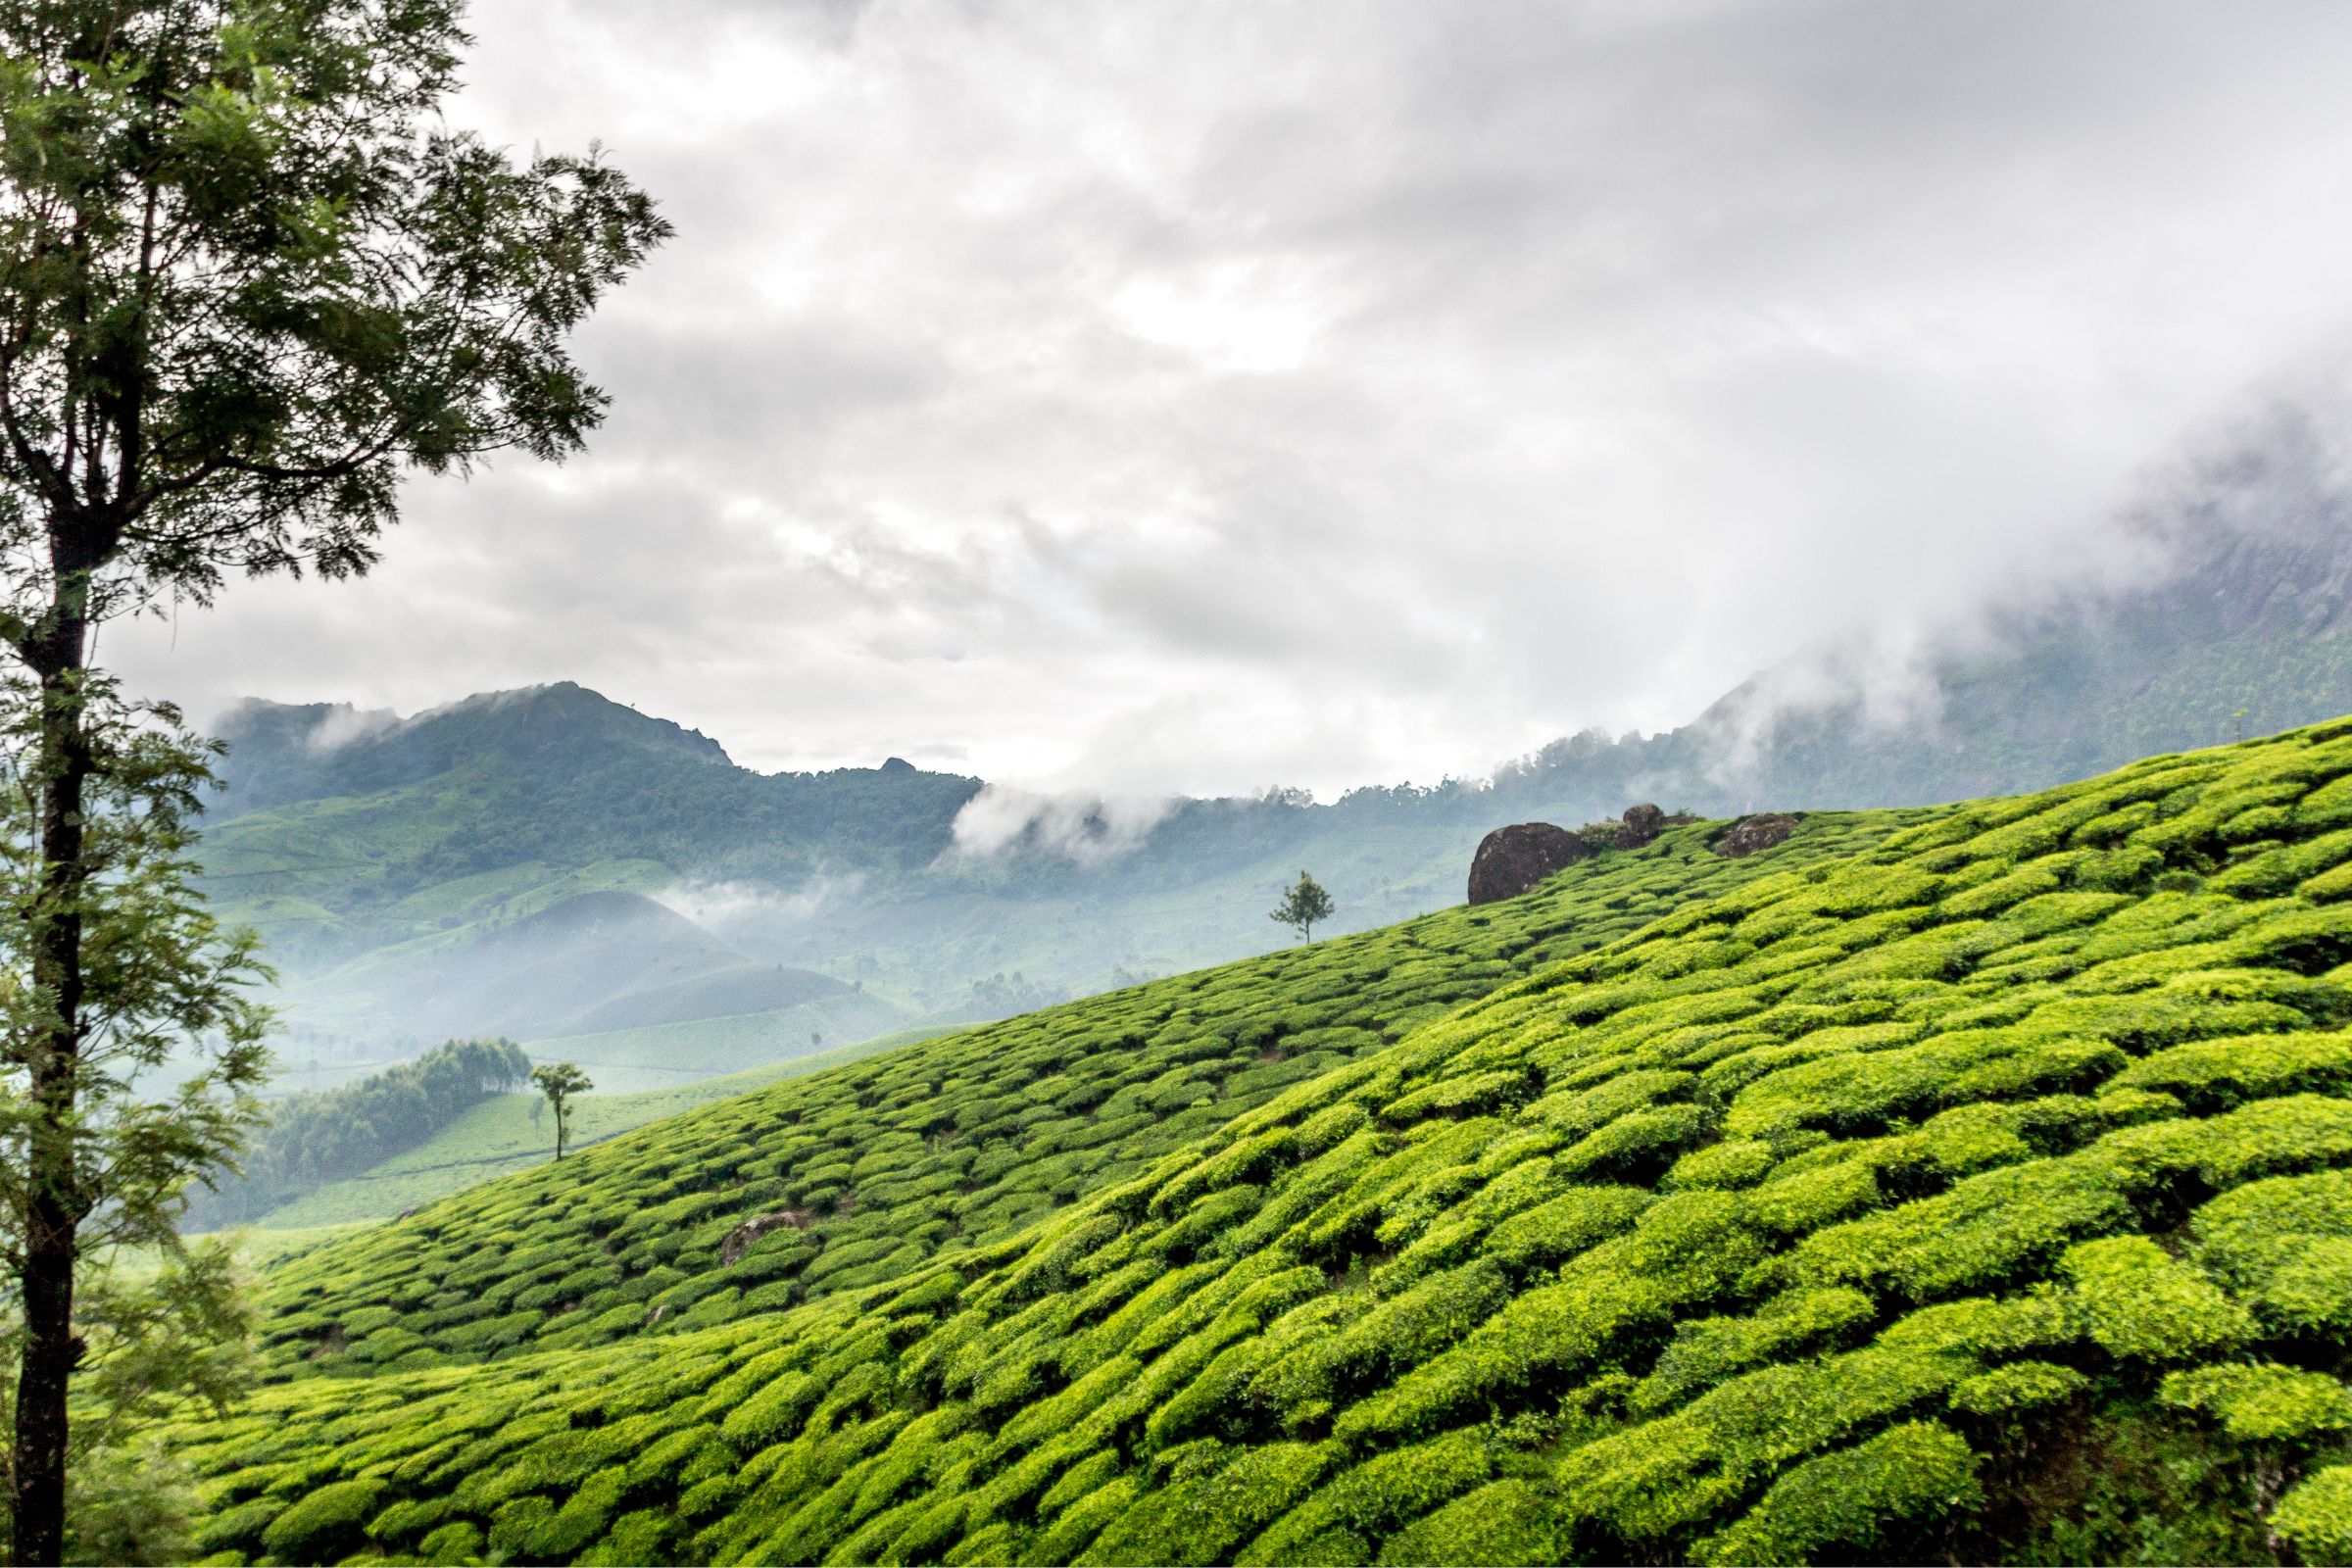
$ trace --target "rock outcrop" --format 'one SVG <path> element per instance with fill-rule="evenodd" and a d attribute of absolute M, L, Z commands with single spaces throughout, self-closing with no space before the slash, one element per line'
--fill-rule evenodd
<path fill-rule="evenodd" d="M 1670 821 L 1666 814 L 1657 805 L 1644 803 L 1630 807 L 1622 813 L 1619 847 L 1629 849 L 1639 848 L 1653 842 Z"/>
<path fill-rule="evenodd" d="M 1740 818 L 1714 845 L 1715 854 L 1729 858 L 1740 858 L 1769 849 L 1786 841 L 1797 827 L 1797 817 L 1783 813 L 1760 813 Z"/>
<path fill-rule="evenodd" d="M 1516 897 L 1567 865 L 1592 858 L 1594 849 L 1577 834 L 1549 823 L 1532 822 L 1501 827 L 1488 834 L 1477 850 L 1468 878 L 1468 903 L 1475 906 Z"/>

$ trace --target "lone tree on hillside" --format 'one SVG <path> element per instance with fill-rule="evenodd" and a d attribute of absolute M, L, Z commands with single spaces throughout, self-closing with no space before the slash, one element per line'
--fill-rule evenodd
<path fill-rule="evenodd" d="M 533 1067 L 530 1079 L 541 1091 L 554 1111 L 556 1124 L 557 1159 L 564 1157 L 568 1132 L 568 1101 L 572 1095 L 592 1091 L 593 1083 L 576 1063 L 559 1062 Z"/>
<path fill-rule="evenodd" d="M 1289 888 L 1283 901 L 1271 913 L 1271 918 L 1296 929 L 1302 940 L 1311 940 L 1312 924 L 1328 919 L 1336 910 L 1336 906 L 1327 891 L 1302 869 L 1296 884 Z"/>
<path fill-rule="evenodd" d="M 82 1226 L 120 1202 L 96 1144 L 135 1113 L 160 1148 L 200 1127 L 190 1149 L 234 1147 L 225 1117 L 254 1066 L 224 1057 L 210 1100 L 100 1104 L 120 1087 L 85 1053 L 113 1021 L 110 965 L 131 960 L 219 980 L 235 970 L 229 949 L 173 946 L 164 925 L 119 916 L 102 822 L 150 788 L 137 733 L 181 737 L 171 714 L 126 709 L 91 658 L 100 623 L 180 602 L 208 605 L 231 572 L 355 575 L 372 564 L 407 471 L 457 472 L 507 447 L 554 461 L 579 448 L 608 402 L 569 359 L 567 334 L 669 231 L 648 198 L 597 155 L 514 157 L 440 120 L 467 37 L 453 0 L 0 0 L 0 637 L 25 703 L 23 785 L 31 799 L 17 933 L 26 952 L 23 984 L 10 995 L 0 1065 L 10 1119 L 0 1166 L 23 1324 L 10 1474 L 15 1560 L 55 1563 L 63 1547 L 69 1384 L 82 1351 L 74 1299 Z M 159 871 L 175 906 L 195 908 L 184 881 Z"/>

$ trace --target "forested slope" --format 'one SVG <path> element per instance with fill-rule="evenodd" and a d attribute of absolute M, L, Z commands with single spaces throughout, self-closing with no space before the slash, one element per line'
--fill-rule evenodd
<path fill-rule="evenodd" d="M 210 1548 L 301 1561 L 358 1552 L 601 1561 L 1283 1562 L 1946 1560 L 2339 1560 L 2352 1546 L 2352 1392 L 2342 1384 L 2352 1281 L 2352 722 L 2137 766 L 2065 790 L 1935 811 L 1872 847 L 1744 879 L 1286 1089 L 1039 1224 L 969 1227 L 977 1247 L 704 1331 L 370 1379 L 304 1377 L 181 1439 L 207 1480 Z M 339 1250 L 346 1276 L 384 1271 L 383 1303 L 343 1328 L 358 1343 L 452 1285 L 390 1258 Z M 1006 1097 L 1052 1121 L 1062 1073 L 1037 1076 Z"/>
<path fill-rule="evenodd" d="M 564 1162 L 460 1194 L 396 1224 L 322 1250 L 271 1278 L 265 1331 L 282 1365 L 315 1372 L 415 1367 L 709 1325 L 901 1276 L 943 1249 L 1005 1238 L 1295 1085 L 1388 1046 L 1415 1025 L 1565 956 L 1599 946 L 1694 898 L 1875 842 L 1900 823 L 1898 812 L 1809 817 L 1789 843 L 1753 858 L 1725 859 L 1708 847 L 1723 824 L 1677 828 L 1642 850 L 1612 853 L 1565 871 L 1539 894 L 1505 905 L 1455 910 L 1043 1010 L 756 1093 L 607 1142 Z M 790 1215 L 738 1258 L 724 1255 L 728 1233 L 759 1215 Z"/>
<path fill-rule="evenodd" d="M 192 1232 L 254 1220 L 296 1197 L 327 1183 L 356 1176 L 388 1159 L 427 1144 L 473 1108 L 527 1084 L 531 1063 L 519 1048 L 506 1040 L 450 1040 L 417 1057 L 350 1085 L 286 1097 L 270 1107 L 270 1122 L 244 1152 L 241 1172 L 192 1192 L 182 1227 Z"/>

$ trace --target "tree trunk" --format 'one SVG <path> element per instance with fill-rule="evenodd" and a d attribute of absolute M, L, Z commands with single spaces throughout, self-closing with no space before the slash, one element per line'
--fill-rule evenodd
<path fill-rule="evenodd" d="M 29 1086 L 36 1115 L 27 1150 L 22 1289 L 26 1329 L 18 1381 L 13 1457 L 13 1557 L 18 1564 L 55 1564 L 61 1560 L 65 1511 L 69 1381 L 81 1352 L 72 1325 L 78 1226 L 86 1207 L 79 1192 L 74 1138 L 83 984 L 81 901 L 85 881 L 83 810 L 93 760 L 86 724 L 88 569 L 60 561 L 50 613 L 21 653 L 42 683 L 39 750 L 41 885 L 34 916 L 33 978 L 55 1004 L 46 1028 L 29 1041 Z"/>

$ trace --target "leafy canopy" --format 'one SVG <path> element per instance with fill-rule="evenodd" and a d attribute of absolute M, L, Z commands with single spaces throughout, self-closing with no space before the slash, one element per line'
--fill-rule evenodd
<path fill-rule="evenodd" d="M 166 593 L 206 601 L 228 569 L 364 570 L 410 463 L 439 473 L 506 446 L 555 460 L 579 447 L 608 401 L 569 358 L 564 337 L 669 230 L 649 200 L 597 155 L 513 157 L 435 118 L 467 39 L 452 0 L 14 0 L 0 14 L 0 541 L 13 561 L 15 632 L 29 626 L 49 569 L 94 569 L 93 616 L 140 608 Z M 67 561 L 40 549 L 42 514 L 90 520 Z"/>
<path fill-rule="evenodd" d="M 24 1151 L 40 1147 L 62 1173 L 74 1224 L 73 1354 L 79 1408 L 66 1451 L 71 1561 L 138 1561 L 171 1554 L 174 1522 L 191 1504 L 178 1471 L 145 1450 L 155 1423 L 194 1403 L 220 1411 L 251 1378 L 250 1305 L 222 1248 L 183 1246 L 177 1231 L 191 1186 L 231 1162 L 260 1108 L 254 1093 L 266 1073 L 269 1013 L 252 992 L 267 977 L 250 933 L 222 931 L 190 889 L 197 798 L 211 754 L 178 729 L 173 712 L 122 704 L 109 683 L 96 680 L 88 729 L 98 760 L 83 830 L 88 875 L 64 899 L 34 897 L 44 872 L 31 830 L 38 795 L 36 701 L 22 680 L 0 687 L 0 901 L 24 915 L 0 923 L 0 1282 L 13 1287 L 27 1255 L 27 1186 L 38 1177 Z M 46 926 L 65 917 L 79 921 L 85 962 L 72 1073 L 74 1113 L 61 1124 L 45 1114 L 33 1083 L 38 1047 L 56 1016 L 34 962 Z M 21 1290 L 0 1288 L 0 1355 L 15 1359 L 28 1331 Z M 11 1390 L 0 1384 L 0 1421 L 13 1416 Z"/>
<path fill-rule="evenodd" d="M 1311 926 L 1329 918 L 1336 911 L 1336 905 L 1326 890 L 1302 868 L 1297 883 L 1288 890 L 1284 899 L 1270 913 L 1272 920 L 1295 928 L 1302 939 L 1311 939 Z"/>
<path fill-rule="evenodd" d="M 84 956 L 78 1038 L 71 1060 L 76 1111 L 62 1130 L 84 1257 L 121 1248 L 176 1248 L 176 1224 L 187 1187 L 232 1157 L 259 1107 L 254 1094 L 266 1073 L 270 1013 L 254 993 L 270 976 L 250 932 L 222 930 L 191 889 L 198 800 L 210 754 L 177 727 L 172 710 L 129 708 L 100 681 L 89 726 L 99 759 L 84 826 L 84 858 L 91 873 L 66 902 L 35 897 L 44 870 L 30 830 L 38 793 L 35 703 L 21 681 L 0 685 L 0 900 L 30 916 L 0 921 L 0 1261 L 21 1266 L 26 1161 L 13 1152 L 62 1133 L 42 1119 L 27 1080 L 37 1043 L 54 1022 L 54 1003 L 35 977 L 34 956 L 49 921 L 78 920 Z"/>
<path fill-rule="evenodd" d="M 570 1096 L 593 1090 L 593 1082 L 577 1064 L 570 1062 L 557 1062 L 534 1067 L 530 1074 L 531 1082 L 539 1088 L 554 1109 L 557 1127 L 557 1158 L 563 1157 L 567 1135 Z"/>

